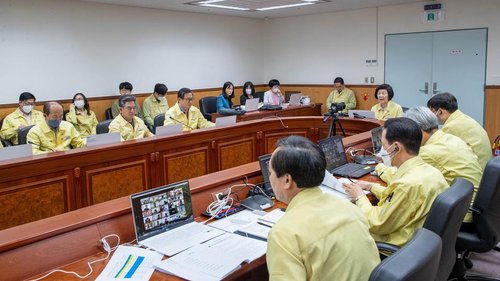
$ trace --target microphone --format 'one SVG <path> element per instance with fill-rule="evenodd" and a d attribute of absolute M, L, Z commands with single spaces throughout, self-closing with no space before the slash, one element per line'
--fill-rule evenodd
<path fill-rule="evenodd" d="M 43 146 L 40 144 L 35 143 L 31 141 L 27 141 L 28 144 L 36 145 L 39 149 L 40 150 L 49 150 L 50 152 L 54 152 L 55 150 L 51 148 L 44 146 Z"/>
<path fill-rule="evenodd" d="M 176 118 L 171 117 L 173 116 L 168 115 L 168 118 L 179 123 L 183 125 L 191 130 L 194 130 L 192 127 L 181 121 L 176 119 Z"/>
<path fill-rule="evenodd" d="M 356 118 L 365 119 L 366 117 L 357 113 L 353 113 L 353 116 Z"/>

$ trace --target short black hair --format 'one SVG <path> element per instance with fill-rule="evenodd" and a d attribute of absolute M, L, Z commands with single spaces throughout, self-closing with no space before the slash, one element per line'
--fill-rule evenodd
<path fill-rule="evenodd" d="M 177 97 L 181 99 L 184 99 L 185 94 L 190 93 L 192 93 L 192 90 L 188 88 L 181 88 L 177 93 Z"/>
<path fill-rule="evenodd" d="M 339 84 L 344 85 L 344 79 L 341 77 L 336 77 L 334 80 L 334 84 L 337 83 L 341 83 Z"/>
<path fill-rule="evenodd" d="M 269 87 L 272 88 L 275 86 L 279 86 L 280 84 L 280 82 L 276 79 L 271 79 L 268 84 Z"/>
<path fill-rule="evenodd" d="M 445 92 L 447 93 L 443 93 L 437 94 L 430 99 L 429 99 L 427 103 L 427 107 L 434 110 L 443 109 L 451 113 L 455 112 L 458 108 L 458 103 L 456 97 L 450 93 Z"/>
<path fill-rule="evenodd" d="M 299 188 L 309 188 L 319 186 L 323 180 L 325 175 L 326 163 L 326 159 L 324 154 L 319 145 L 304 137 L 295 135 L 293 135 L 288 137 L 278 140 L 277 145 L 278 149 L 273 153 L 271 162 L 272 168 L 275 172 L 278 178 L 286 174 L 290 174 L 293 180 Z"/>
<path fill-rule="evenodd" d="M 157 83 L 154 88 L 154 92 L 160 95 L 165 95 L 167 93 L 168 89 L 166 85 L 165 84 Z"/>
<path fill-rule="evenodd" d="M 52 105 L 58 105 L 62 108 L 64 109 L 62 105 L 58 102 L 54 101 L 48 101 L 44 103 L 43 109 L 43 113 L 47 116 L 50 114 L 50 110 Z"/>
<path fill-rule="evenodd" d="M 416 122 L 411 119 L 404 117 L 398 118 L 392 118 L 385 121 L 384 127 L 386 131 L 385 137 L 390 144 L 394 143 L 396 141 L 400 142 L 405 148 L 407 152 L 411 155 L 418 155 L 421 144 L 422 138 L 422 132 L 419 126 Z"/>
<path fill-rule="evenodd" d="M 381 90 L 386 90 L 388 93 L 388 99 L 391 100 L 394 96 L 394 92 L 392 86 L 391 86 L 388 84 L 380 84 L 376 89 L 374 95 L 376 100 L 377 98 L 378 100 L 378 91 Z"/>
<path fill-rule="evenodd" d="M 20 94 L 19 98 L 19 102 L 22 102 L 26 100 L 32 99 L 36 101 L 36 99 L 34 95 L 29 92 L 24 92 Z"/>
<path fill-rule="evenodd" d="M 245 82 L 242 89 L 243 91 L 243 95 L 248 96 L 246 93 L 246 88 L 250 87 L 252 92 L 251 95 L 253 96 L 255 93 L 255 88 L 252 82 L 250 81 L 246 81 L 248 82 Z"/>
<path fill-rule="evenodd" d="M 124 105 L 128 102 L 134 102 L 134 104 L 136 100 L 135 96 L 126 94 L 128 95 L 121 95 L 118 100 L 119 107 L 122 108 L 126 106 Z"/>
<path fill-rule="evenodd" d="M 119 85 L 119 90 L 125 89 L 126 90 L 132 91 L 133 89 L 133 87 L 131 83 L 129 82 L 128 82 L 124 81 L 126 82 L 121 82 Z"/>

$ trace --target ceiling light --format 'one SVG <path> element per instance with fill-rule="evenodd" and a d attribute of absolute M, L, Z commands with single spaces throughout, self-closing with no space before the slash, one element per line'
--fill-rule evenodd
<path fill-rule="evenodd" d="M 261 11 L 271 10 L 285 8 L 295 7 L 309 5 L 315 4 L 312 2 L 305 2 L 303 3 L 292 4 L 288 5 L 274 6 L 263 8 L 256 9 L 256 10 Z"/>
<path fill-rule="evenodd" d="M 242 11 L 246 11 L 250 9 L 237 7 L 221 5 L 213 4 L 206 4 L 200 3 L 199 6 L 208 7 L 216 8 L 227 9 L 237 10 Z"/>

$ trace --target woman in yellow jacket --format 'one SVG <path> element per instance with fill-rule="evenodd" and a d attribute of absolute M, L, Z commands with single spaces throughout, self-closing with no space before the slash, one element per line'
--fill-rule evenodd
<path fill-rule="evenodd" d="M 381 84 L 375 91 L 375 97 L 379 103 L 375 105 L 371 108 L 371 111 L 375 112 L 375 116 L 378 120 L 385 121 L 390 118 L 403 117 L 403 112 L 402 107 L 398 104 L 392 101 L 392 99 L 394 96 L 394 92 L 392 88 L 389 84 Z"/>
<path fill-rule="evenodd" d="M 90 110 L 89 104 L 87 98 L 82 93 L 78 93 L 74 95 L 69 111 L 66 115 L 66 121 L 72 123 L 81 136 L 85 137 L 92 134 L 96 134 L 96 128 L 98 121 L 96 117 L 94 112 Z"/>

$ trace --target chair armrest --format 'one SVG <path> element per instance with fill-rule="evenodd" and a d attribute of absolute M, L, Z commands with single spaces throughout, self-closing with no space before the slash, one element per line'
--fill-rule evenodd
<path fill-rule="evenodd" d="M 376 242 L 376 244 L 380 254 L 386 256 L 388 256 L 396 252 L 401 248 L 395 245 L 383 242 Z"/>

